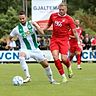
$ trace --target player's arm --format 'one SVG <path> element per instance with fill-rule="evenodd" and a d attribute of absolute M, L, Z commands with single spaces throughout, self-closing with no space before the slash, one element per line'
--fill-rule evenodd
<path fill-rule="evenodd" d="M 80 39 L 78 34 L 75 28 L 71 30 L 73 30 L 73 33 L 78 42 L 79 45 L 80 43 Z"/>
<path fill-rule="evenodd" d="M 36 22 L 32 22 L 32 24 L 40 34 L 44 35 L 44 32 Z"/>
<path fill-rule="evenodd" d="M 78 44 L 80 44 L 80 39 L 77 31 L 76 30 L 76 26 L 72 17 L 69 17 L 69 23 L 74 35 L 77 40 Z"/>
<path fill-rule="evenodd" d="M 68 36 L 71 38 L 75 38 L 75 36 L 71 35 Z"/>
<path fill-rule="evenodd" d="M 43 30 L 45 31 L 52 25 L 47 24 L 45 28 Z"/>
<path fill-rule="evenodd" d="M 44 32 L 50 27 L 53 22 L 52 21 L 52 14 L 49 19 L 47 24 L 43 30 L 44 30 Z"/>

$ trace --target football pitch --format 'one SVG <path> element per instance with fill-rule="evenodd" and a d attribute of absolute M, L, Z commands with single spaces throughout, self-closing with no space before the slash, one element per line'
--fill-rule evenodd
<path fill-rule="evenodd" d="M 60 85 L 53 85 L 49 83 L 47 77 L 43 68 L 38 63 L 34 63 L 32 64 L 28 64 L 30 72 L 32 77 L 32 81 L 28 83 L 24 84 L 21 86 L 14 86 L 12 83 L 12 78 L 17 75 L 22 76 L 24 79 L 24 75 L 22 70 L 20 64 L 0 64 L 0 96 L 96 96 L 96 63 L 82 63 L 82 70 L 77 70 L 77 68 L 76 63 L 73 63 L 72 67 L 74 74 L 73 78 L 68 78 L 68 81 L 67 83 L 63 83 L 61 82 L 62 80 L 61 76 L 58 74 L 57 70 L 54 65 L 53 63 L 50 63 L 53 73 L 55 80 L 61 83 Z M 66 76 L 68 77 L 67 75 L 67 71 L 65 66 L 64 65 Z"/>

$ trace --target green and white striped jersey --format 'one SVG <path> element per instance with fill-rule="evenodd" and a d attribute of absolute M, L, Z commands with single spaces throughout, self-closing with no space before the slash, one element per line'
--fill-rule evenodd
<path fill-rule="evenodd" d="M 21 49 L 27 50 L 26 49 L 30 50 L 37 49 L 38 48 L 37 37 L 35 29 L 34 25 L 33 27 L 32 24 L 30 22 L 26 22 L 25 26 L 20 23 L 21 24 L 19 24 L 11 31 L 10 36 L 14 37 L 12 36 L 18 36 L 20 43 Z"/>

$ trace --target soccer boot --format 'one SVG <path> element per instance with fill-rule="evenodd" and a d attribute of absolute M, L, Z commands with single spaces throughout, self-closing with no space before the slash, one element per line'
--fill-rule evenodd
<path fill-rule="evenodd" d="M 71 78 L 73 77 L 73 73 L 71 68 L 68 68 L 68 77 Z"/>
<path fill-rule="evenodd" d="M 50 84 L 57 85 L 61 84 L 59 83 L 54 80 L 55 81 L 51 81 Z"/>
<path fill-rule="evenodd" d="M 66 77 L 65 77 L 63 77 L 62 82 L 63 83 L 69 82 L 68 81 Z"/>
<path fill-rule="evenodd" d="M 82 70 L 82 67 L 77 67 L 78 70 Z"/>
<path fill-rule="evenodd" d="M 23 83 L 27 83 L 31 81 L 31 79 L 32 78 L 28 77 L 24 80 L 23 79 Z"/>

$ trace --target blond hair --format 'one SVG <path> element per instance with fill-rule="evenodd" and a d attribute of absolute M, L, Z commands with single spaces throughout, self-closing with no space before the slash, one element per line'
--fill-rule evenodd
<path fill-rule="evenodd" d="M 67 4 L 62 2 L 62 3 L 59 4 L 59 7 L 64 6 L 68 7 L 67 6 Z"/>

